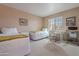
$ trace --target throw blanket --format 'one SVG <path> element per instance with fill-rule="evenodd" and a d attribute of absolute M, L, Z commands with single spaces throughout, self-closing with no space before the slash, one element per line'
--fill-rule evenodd
<path fill-rule="evenodd" d="M 20 35 L 16 35 L 6 36 L 0 36 L 0 42 L 10 40 L 21 38 L 25 38 L 29 36 L 22 34 L 18 34 Z"/>

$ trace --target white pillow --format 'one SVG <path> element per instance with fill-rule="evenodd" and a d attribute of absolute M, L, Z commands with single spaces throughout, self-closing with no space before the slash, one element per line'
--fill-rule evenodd
<path fill-rule="evenodd" d="M 1 30 L 3 34 L 18 34 L 18 32 L 16 28 L 5 28 L 7 27 L 1 29 Z"/>
<path fill-rule="evenodd" d="M 42 31 L 48 31 L 48 29 L 47 28 L 43 28 Z"/>

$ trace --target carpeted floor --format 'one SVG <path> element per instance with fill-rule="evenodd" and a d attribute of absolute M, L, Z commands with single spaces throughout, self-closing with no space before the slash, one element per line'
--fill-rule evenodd
<path fill-rule="evenodd" d="M 74 44 L 74 46 L 69 44 L 61 43 L 50 43 L 49 39 L 47 38 L 42 40 L 36 41 L 31 41 L 31 54 L 30 52 L 29 56 L 79 56 L 79 46 L 75 46 Z"/>

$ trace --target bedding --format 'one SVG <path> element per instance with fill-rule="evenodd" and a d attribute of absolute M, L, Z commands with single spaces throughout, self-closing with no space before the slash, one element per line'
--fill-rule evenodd
<path fill-rule="evenodd" d="M 31 32 L 30 35 L 30 39 L 33 40 L 37 40 L 45 38 L 49 36 L 49 35 L 48 31 L 41 31 L 37 32 Z"/>
<path fill-rule="evenodd" d="M 30 46 L 30 42 L 29 37 L 25 37 L 27 38 L 18 38 L 14 40 L 11 40 L 0 42 L 0 56 L 21 56 L 28 55 L 29 54 L 31 50 Z"/>
<path fill-rule="evenodd" d="M 22 34 L 17 34 L 19 35 L 14 35 L 4 36 L 0 36 L 0 42 L 10 40 L 21 38 L 25 38 L 29 36 Z"/>
<path fill-rule="evenodd" d="M 2 30 L 2 34 L 0 34 L 0 42 L 1 40 L 0 45 L 0 56 L 21 56 L 28 55 L 29 54 L 31 50 L 30 47 L 30 43 L 29 36 L 25 34 L 19 34 L 16 28 L 2 28 L 1 32 Z"/>

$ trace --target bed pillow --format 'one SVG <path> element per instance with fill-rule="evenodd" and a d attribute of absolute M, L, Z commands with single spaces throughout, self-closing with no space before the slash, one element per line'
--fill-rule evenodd
<path fill-rule="evenodd" d="M 48 31 L 48 29 L 46 28 L 42 28 L 42 31 Z"/>
<path fill-rule="evenodd" d="M 6 28 L 2 28 L 1 30 L 3 34 L 18 34 L 18 32 L 16 28 L 10 28 L 4 27 Z"/>

